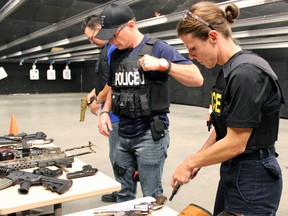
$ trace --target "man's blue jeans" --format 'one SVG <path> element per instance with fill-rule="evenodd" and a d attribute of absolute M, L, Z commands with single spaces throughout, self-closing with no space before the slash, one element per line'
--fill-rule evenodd
<path fill-rule="evenodd" d="M 232 159 L 221 164 L 220 172 L 221 176 L 219 183 L 214 210 L 214 215 L 217 215 L 224 210 L 243 214 L 246 216 L 275 216 L 279 205 L 282 189 L 282 176 L 280 167 L 276 159 L 274 154 L 270 154 L 267 158 L 248 160 L 238 160 Z"/>
<path fill-rule="evenodd" d="M 116 156 L 114 166 L 114 172 L 116 175 L 116 180 L 121 183 L 122 188 L 117 194 L 117 202 L 121 202 L 131 200 L 136 198 L 137 182 L 133 180 L 134 173 L 138 168 L 138 173 L 142 191 L 143 196 L 150 196 L 154 197 L 156 196 L 163 195 L 162 180 L 162 176 L 164 164 L 165 160 L 167 156 L 167 150 L 169 146 L 170 139 L 168 130 L 165 130 L 165 137 L 156 142 L 152 138 L 151 131 L 147 130 L 143 135 L 143 136 L 131 139 L 124 138 L 120 136 L 116 145 Z"/>
<path fill-rule="evenodd" d="M 119 122 L 113 122 L 112 125 L 112 131 L 108 131 L 110 132 L 109 141 L 109 158 L 112 166 L 112 168 L 115 161 L 116 155 L 116 145 L 118 141 L 119 137 L 118 130 L 119 126 Z M 116 174 L 114 168 L 113 171 L 115 179 L 116 179 Z"/>
<path fill-rule="evenodd" d="M 110 132 L 109 141 L 109 158 L 112 165 L 112 167 L 115 161 L 116 148 L 116 144 L 118 140 L 119 135 L 118 134 L 119 122 L 114 122 L 113 121 L 112 126 L 113 131 L 108 131 Z"/>

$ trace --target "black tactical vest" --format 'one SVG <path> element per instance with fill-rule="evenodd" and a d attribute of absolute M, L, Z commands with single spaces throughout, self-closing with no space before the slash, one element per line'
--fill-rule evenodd
<path fill-rule="evenodd" d="M 126 118 L 133 118 L 142 117 L 165 113 L 169 112 L 170 97 L 169 86 L 169 75 L 155 71 L 144 72 L 137 61 L 145 54 L 151 55 L 152 53 L 153 46 L 156 41 L 155 39 L 149 39 L 143 46 L 139 53 L 133 56 L 129 56 L 130 52 L 129 50 L 119 50 L 117 49 L 113 52 L 111 60 L 111 66 L 113 73 L 111 86 L 113 91 L 112 98 L 112 110 L 115 115 Z"/>
<path fill-rule="evenodd" d="M 95 82 L 96 95 L 98 95 L 103 89 L 108 81 L 109 69 L 110 71 L 109 67 L 107 53 L 110 45 L 106 45 L 108 46 L 104 46 L 99 55 L 99 58 L 96 64 L 95 71 L 94 84 Z"/>
<path fill-rule="evenodd" d="M 281 98 L 281 102 L 284 103 L 284 101 L 280 85 L 279 84 L 277 76 L 270 66 L 265 60 L 258 56 L 249 52 L 245 52 L 237 56 L 233 62 L 227 65 L 223 66 L 222 70 L 219 75 L 216 81 L 216 84 L 213 88 L 211 97 L 212 101 L 213 112 L 211 114 L 211 119 L 217 135 L 217 141 L 225 137 L 227 132 L 227 122 L 226 124 L 227 109 L 228 109 L 225 98 L 225 90 L 231 74 L 224 78 L 225 72 L 231 72 L 240 65 L 244 63 L 248 63 L 253 65 L 257 67 L 265 73 L 271 78 L 271 82 L 274 90 L 276 92 L 274 100 L 272 99 L 263 105 L 261 122 L 258 128 L 255 128 L 252 132 L 247 144 L 246 151 L 261 149 L 265 149 L 273 147 L 275 142 L 277 138 L 279 123 L 279 109 L 276 108 L 279 107 L 279 98 Z"/>

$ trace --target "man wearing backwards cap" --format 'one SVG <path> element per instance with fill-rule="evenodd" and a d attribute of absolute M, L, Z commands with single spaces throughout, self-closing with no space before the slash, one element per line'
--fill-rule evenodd
<path fill-rule="evenodd" d="M 167 154 L 167 149 L 169 145 L 169 120 L 167 114 L 169 111 L 170 90 L 169 85 L 169 76 L 171 76 L 186 86 L 201 86 L 203 83 L 203 78 L 199 70 L 191 61 L 186 59 L 173 48 L 161 40 L 151 39 L 149 35 L 143 35 L 137 28 L 134 14 L 130 7 L 124 4 L 117 2 L 106 7 L 103 11 L 101 16 L 102 20 L 102 27 L 96 38 L 108 40 L 118 48 L 112 52 L 108 85 L 112 87 L 107 96 L 104 108 L 100 114 L 99 123 L 98 127 L 101 134 L 108 136 L 112 128 L 110 119 L 108 114 L 111 109 L 120 118 L 119 123 L 119 139 L 116 145 L 116 158 L 113 167 L 116 176 L 116 180 L 120 182 L 122 186 L 121 190 L 117 194 L 117 202 L 121 202 L 129 200 L 135 199 L 137 182 L 133 178 L 134 171 L 138 169 L 139 180 L 141 185 L 143 196 L 150 196 L 155 197 L 163 194 L 163 190 L 161 181 L 164 164 Z"/>

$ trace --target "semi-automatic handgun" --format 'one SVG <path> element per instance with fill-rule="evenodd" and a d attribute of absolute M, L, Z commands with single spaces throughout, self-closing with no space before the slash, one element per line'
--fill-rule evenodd
<path fill-rule="evenodd" d="M 80 121 L 85 121 L 85 113 L 88 105 L 90 105 L 95 99 L 95 97 L 91 97 L 88 103 L 87 100 L 87 96 L 85 96 L 81 98 L 81 108 L 80 117 Z"/>

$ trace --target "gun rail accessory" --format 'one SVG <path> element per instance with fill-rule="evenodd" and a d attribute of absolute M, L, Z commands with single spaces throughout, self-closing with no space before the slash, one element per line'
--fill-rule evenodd
<path fill-rule="evenodd" d="M 98 170 L 97 168 L 92 168 L 92 166 L 90 165 L 85 165 L 83 166 L 81 171 L 71 172 L 66 174 L 67 179 L 71 179 L 83 177 L 95 175 Z"/>

